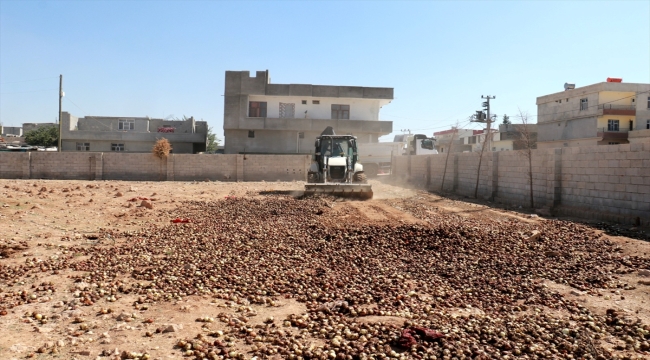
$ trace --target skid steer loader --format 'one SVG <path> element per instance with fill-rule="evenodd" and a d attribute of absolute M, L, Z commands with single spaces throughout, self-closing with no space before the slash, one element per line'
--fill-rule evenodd
<path fill-rule="evenodd" d="M 315 156 L 308 172 L 308 182 L 305 186 L 305 195 L 326 194 L 343 197 L 350 197 L 364 199 L 370 199 L 373 195 L 371 185 L 367 184 L 366 176 L 363 171 L 363 167 L 358 161 L 357 144 L 356 137 L 349 135 L 336 135 L 331 127 L 327 127 L 315 141 Z"/>

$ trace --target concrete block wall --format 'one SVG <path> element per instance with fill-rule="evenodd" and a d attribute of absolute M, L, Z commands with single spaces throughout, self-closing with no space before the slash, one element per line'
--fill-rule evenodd
<path fill-rule="evenodd" d="M 311 155 L 243 155 L 173 154 L 162 160 L 149 153 L 104 153 L 82 152 L 71 153 L 39 152 L 0 152 L 0 179 L 57 179 L 155 181 L 304 181 L 311 161 Z"/>
<path fill-rule="evenodd" d="M 619 222 L 632 223 L 639 217 L 642 222 L 650 213 L 650 144 L 625 144 L 621 145 L 601 146 L 591 148 L 567 148 L 562 155 L 562 203 L 575 208 L 587 208 L 602 214 L 594 214 L 603 220 L 605 213 L 617 218 Z"/>
<path fill-rule="evenodd" d="M 427 186 L 427 180 L 429 175 L 427 163 L 431 157 L 423 155 L 418 155 L 416 156 L 411 156 L 411 181 L 421 186 Z"/>
<path fill-rule="evenodd" d="M 307 170 L 311 162 L 311 155 L 293 155 L 289 156 L 275 155 L 236 155 L 243 157 L 244 181 L 283 181 L 306 180 L 307 176 Z"/>
<path fill-rule="evenodd" d="M 177 155 L 169 156 L 173 163 L 173 172 L 175 181 L 207 180 L 216 181 L 237 181 L 237 155 L 210 155 L 206 154 L 192 155 Z"/>
<path fill-rule="evenodd" d="M 534 208 L 549 208 L 558 214 L 580 217 L 591 220 L 612 221 L 628 224 L 650 225 L 650 143 L 631 144 L 532 150 L 532 157 Z M 527 157 L 520 152 L 511 151 L 484 154 L 479 182 L 479 197 L 524 207 L 530 207 L 530 193 L 528 173 L 529 166 Z M 438 192 L 447 154 L 430 155 L 393 157 L 392 176 L 395 180 L 407 180 L 417 186 Z M 450 153 L 445 182 L 445 190 L 472 197 L 475 189 L 479 157 L 479 153 Z"/>
<path fill-rule="evenodd" d="M 167 179 L 167 159 L 162 160 L 150 153 L 115 153 L 103 153 L 103 179 L 108 180 L 152 181 L 162 181 Z M 65 155 L 70 153 L 62 153 Z"/>
<path fill-rule="evenodd" d="M 29 153 L 6 152 L 2 152 L 0 155 L 0 178 L 11 179 L 18 179 L 23 178 L 23 169 L 25 162 L 27 165 L 27 170 L 29 170 Z"/>
<path fill-rule="evenodd" d="M 516 151 L 498 152 L 498 181 L 496 194 L 496 200 L 501 199 L 530 207 L 529 166 L 528 156 L 522 152 Z M 532 164 L 534 204 L 536 208 L 547 206 L 549 201 L 546 189 L 548 185 L 549 164 L 548 159 L 553 150 L 539 150 L 532 153 Z"/>
<path fill-rule="evenodd" d="M 93 164 L 96 154 L 87 152 L 71 153 L 61 156 L 60 153 L 52 152 L 28 152 L 30 159 L 30 178 L 41 179 L 58 179 L 81 180 L 92 180 L 95 176 L 95 169 Z"/>
<path fill-rule="evenodd" d="M 456 192 L 463 195 L 470 196 L 474 196 L 475 191 L 480 158 L 479 153 L 461 153 L 455 154 L 458 158 L 457 169 L 458 176 Z M 491 179 L 492 159 L 490 153 L 485 152 L 481 163 L 479 184 L 478 191 L 478 196 L 483 198 L 491 196 Z"/>

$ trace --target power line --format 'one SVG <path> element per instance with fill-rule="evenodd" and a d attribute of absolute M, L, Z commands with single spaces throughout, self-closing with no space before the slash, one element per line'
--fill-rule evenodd
<path fill-rule="evenodd" d="M 78 108 L 79 109 L 81 110 L 85 117 L 87 114 L 88 113 L 84 110 L 70 99 L 68 98 L 70 97 L 64 97 L 64 99 L 68 101 Z"/>
<path fill-rule="evenodd" d="M 1 94 L 10 94 L 25 93 L 42 92 L 47 91 L 51 91 L 56 90 L 58 89 L 42 89 L 40 90 L 23 91 L 13 92 L 4 92 L 0 93 Z"/>
<path fill-rule="evenodd" d="M 56 77 L 49 77 L 41 78 L 26 80 L 15 81 L 5 82 L 0 82 L 0 84 L 6 84 L 19 83 L 26 82 L 37 81 L 41 80 L 58 78 L 58 76 L 54 76 Z"/>

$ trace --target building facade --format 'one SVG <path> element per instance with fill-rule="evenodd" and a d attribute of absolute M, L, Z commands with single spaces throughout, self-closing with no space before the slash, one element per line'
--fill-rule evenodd
<path fill-rule="evenodd" d="M 337 134 L 350 134 L 356 136 L 360 143 L 378 143 L 378 137 L 392 133 L 392 121 L 379 121 L 379 110 L 393 100 L 393 88 L 387 88 L 298 84 L 271 84 L 268 71 L 258 71 L 252 78 L 249 71 L 225 71 L 224 120 L 225 153 L 309 154 L 314 152 L 314 141 L 326 127 L 331 126 Z"/>
<path fill-rule="evenodd" d="M 497 132 L 493 134 L 493 139 L 491 142 L 492 151 L 512 151 L 523 150 L 528 148 L 535 149 L 537 148 L 537 124 L 500 124 Z"/>
<path fill-rule="evenodd" d="M 538 145 L 539 149 L 550 148 L 618 144 L 626 144 L 631 141 L 643 141 L 650 138 L 650 84 L 641 84 L 617 82 L 612 82 L 608 78 L 608 82 L 604 82 L 543 96 L 537 98 L 538 116 Z"/>
<path fill-rule="evenodd" d="M 467 138 L 483 133 L 483 130 L 463 129 L 451 128 L 453 129 L 435 132 L 433 134 L 436 139 L 437 148 L 439 153 L 446 153 L 450 152 L 454 153 L 471 151 L 473 146 Z"/>
<path fill-rule="evenodd" d="M 205 151 L 206 147 L 208 126 L 206 121 L 196 121 L 192 118 L 185 120 L 178 120 L 172 121 L 160 119 L 152 119 L 145 117 L 120 117 L 88 116 L 80 118 L 73 116 L 67 112 L 62 112 L 62 151 L 123 152 L 144 153 L 152 151 L 153 146 L 158 139 L 165 138 L 172 144 L 172 153 L 196 153 Z"/>
<path fill-rule="evenodd" d="M 0 136 L 19 137 L 23 136 L 23 128 L 21 127 L 16 127 L 4 126 L 0 125 Z"/>

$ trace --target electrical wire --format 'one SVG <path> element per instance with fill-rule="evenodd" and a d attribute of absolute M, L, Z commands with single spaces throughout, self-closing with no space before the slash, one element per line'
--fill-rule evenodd
<path fill-rule="evenodd" d="M 81 110 L 85 117 L 86 115 L 87 117 L 87 112 L 84 110 L 70 99 L 68 98 L 70 97 L 64 97 L 65 100 L 70 102 L 71 103 L 79 109 Z"/>
<path fill-rule="evenodd" d="M 41 78 L 26 80 L 15 81 L 5 82 L 0 82 L 0 84 L 9 84 L 16 83 L 29 82 L 42 80 L 49 79 L 60 78 L 57 76 L 53 77 L 49 77 Z"/>
<path fill-rule="evenodd" d="M 644 91 L 633 94 L 635 95 L 626 96 L 622 98 L 598 104 L 587 106 L 587 108 L 598 107 L 598 106 L 613 103 L 622 100 L 638 96 L 638 95 L 646 93 L 650 93 L 650 91 Z M 427 128 L 413 129 L 408 129 L 414 131 L 429 130 L 433 130 L 450 126 L 448 124 L 443 126 Z M 559 115 L 565 113 L 571 113 L 577 110 L 570 110 L 566 111 L 552 114 L 553 115 Z M 428 120 L 419 120 L 410 118 L 402 117 L 402 118 L 407 120 L 424 121 Z M 528 115 L 528 118 L 535 118 L 539 117 L 539 115 Z M 515 118 L 521 119 L 523 117 L 520 115 L 511 115 Z M 473 122 L 471 120 L 467 123 L 465 123 L 458 128 L 469 125 L 467 124 Z M 395 117 L 400 117 L 398 116 L 392 116 Z M 386 114 L 390 116 L 392 115 Z"/>
<path fill-rule="evenodd" d="M 49 91 L 54 91 L 59 89 L 42 89 L 40 90 L 23 91 L 13 92 L 4 92 L 0 93 L 1 94 L 9 94 L 26 93 L 40 92 Z"/>

